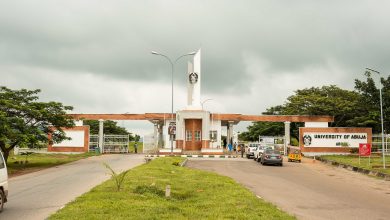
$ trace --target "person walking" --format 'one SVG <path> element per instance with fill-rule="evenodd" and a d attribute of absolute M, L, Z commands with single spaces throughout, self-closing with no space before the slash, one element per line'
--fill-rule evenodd
<path fill-rule="evenodd" d="M 137 148 L 138 146 L 136 142 L 134 145 L 134 151 L 136 155 L 137 153 Z"/>

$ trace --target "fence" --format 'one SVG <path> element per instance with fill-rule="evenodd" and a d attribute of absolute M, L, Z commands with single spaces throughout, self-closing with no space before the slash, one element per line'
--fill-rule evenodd
<path fill-rule="evenodd" d="M 373 134 L 372 137 L 372 152 L 382 152 L 382 138 L 381 134 Z M 386 154 L 390 153 L 389 151 L 390 141 L 390 134 L 384 134 L 384 149 Z"/>
<path fill-rule="evenodd" d="M 106 153 L 128 153 L 129 139 L 129 135 L 104 135 L 103 138 L 103 152 Z M 99 149 L 99 136 L 97 135 L 90 135 L 89 150 L 92 151 Z"/>
<path fill-rule="evenodd" d="M 156 153 L 158 150 L 156 140 L 153 134 L 148 134 L 150 135 L 144 135 L 143 140 L 143 153 L 152 154 L 152 153 Z"/>

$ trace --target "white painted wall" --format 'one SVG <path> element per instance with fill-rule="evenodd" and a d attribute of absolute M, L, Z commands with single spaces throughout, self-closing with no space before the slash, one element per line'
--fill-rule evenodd
<path fill-rule="evenodd" d="M 216 130 L 217 132 L 217 141 L 215 142 L 210 142 L 210 148 L 218 148 L 218 145 L 221 149 L 222 148 L 221 143 L 221 130 L 222 132 L 221 121 L 219 120 L 212 120 L 210 126 L 210 130 Z"/>
<path fill-rule="evenodd" d="M 85 131 L 66 131 L 65 129 L 66 136 L 71 138 L 71 140 L 65 140 L 60 143 L 57 143 L 53 144 L 53 147 L 84 147 L 84 145 Z"/>

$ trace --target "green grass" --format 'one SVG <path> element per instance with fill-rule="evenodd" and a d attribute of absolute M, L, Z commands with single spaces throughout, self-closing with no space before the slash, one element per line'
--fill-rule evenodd
<path fill-rule="evenodd" d="M 138 153 L 142 153 L 143 149 L 143 142 L 137 142 L 137 149 Z M 135 152 L 134 150 L 134 146 L 135 142 L 130 142 L 129 145 L 129 152 L 133 153 Z"/>
<path fill-rule="evenodd" d="M 182 162 L 183 158 L 170 157 L 156 159 L 148 163 L 130 170 L 126 176 L 121 191 L 116 192 L 114 180 L 109 180 L 94 188 L 89 192 L 81 196 L 53 215 L 48 219 L 197 219 L 296 219 L 278 209 L 273 205 L 258 198 L 250 191 L 230 178 L 213 173 L 172 165 L 176 162 Z M 166 185 L 171 185 L 171 197 L 166 199 L 165 194 Z"/>
<path fill-rule="evenodd" d="M 95 152 L 89 152 L 91 153 L 73 154 L 40 154 L 36 153 L 32 154 L 27 157 L 28 163 L 25 164 L 26 156 L 20 155 L 10 155 L 7 162 L 8 174 L 11 175 L 16 175 L 23 174 L 35 171 L 41 169 L 55 166 L 71 162 L 88 157 L 97 155 Z"/>
<path fill-rule="evenodd" d="M 382 156 L 374 155 L 376 156 L 373 155 L 370 160 L 370 166 L 369 163 L 369 158 L 367 157 L 361 157 L 360 160 L 360 165 L 359 162 L 359 157 L 356 155 L 328 155 L 324 156 L 320 156 L 322 158 L 337 162 L 344 164 L 355 166 L 361 168 L 382 172 L 388 174 L 390 174 L 390 168 L 383 169 Z M 386 165 L 389 166 L 390 164 L 390 156 L 386 156 Z M 379 168 L 373 168 L 373 166 L 376 167 L 381 167 Z"/>

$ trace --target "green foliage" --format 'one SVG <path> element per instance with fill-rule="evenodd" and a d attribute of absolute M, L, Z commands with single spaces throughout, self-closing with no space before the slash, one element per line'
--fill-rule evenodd
<path fill-rule="evenodd" d="M 66 115 L 66 111 L 74 109 L 70 106 L 65 106 L 57 102 L 40 102 L 37 95 L 41 90 L 28 90 L 24 89 L 18 90 L 13 90 L 6 87 L 0 87 L 0 147 L 4 154 L 5 160 L 7 160 L 10 151 L 17 145 L 28 145 L 39 144 L 48 142 L 48 133 L 51 133 L 52 141 L 55 142 L 59 142 L 65 139 L 68 139 L 62 129 L 63 127 L 67 128 L 75 126 L 71 116 Z"/>
<path fill-rule="evenodd" d="M 379 109 L 379 93 L 372 79 L 368 73 L 366 82 L 355 80 L 355 87 L 357 91 L 353 91 L 345 90 L 333 85 L 329 86 L 315 87 L 308 88 L 295 91 L 295 94 L 287 98 L 287 101 L 282 105 L 277 105 L 266 110 L 263 114 L 270 115 L 327 115 L 334 116 L 334 122 L 329 126 L 338 127 L 373 127 L 373 132 L 379 132 L 380 122 L 379 118 L 380 114 Z M 266 135 L 275 136 L 284 134 L 284 127 L 283 123 L 267 122 L 255 122 L 248 127 L 248 131 L 241 134 L 240 138 L 244 140 L 253 141 L 258 140 L 258 135 Z M 382 83 L 387 86 L 384 90 L 384 103 L 390 104 L 390 78 L 386 80 L 382 79 Z M 291 123 L 291 137 L 297 139 L 299 135 L 299 127 L 303 127 L 303 123 Z M 390 106 L 386 110 L 390 116 Z"/>
<path fill-rule="evenodd" d="M 240 140 L 249 141 L 258 141 L 260 135 L 263 136 L 278 136 L 284 133 L 284 125 L 283 123 L 271 122 L 255 122 L 251 124 L 253 125 L 248 126 L 248 131 L 246 132 L 241 132 L 239 136 Z"/>
<path fill-rule="evenodd" d="M 126 175 L 130 170 L 125 171 L 119 174 L 116 173 L 107 163 L 103 163 L 104 166 L 110 171 L 110 175 L 111 175 L 115 182 L 117 192 L 118 191 L 120 191 L 122 187 L 124 179 Z"/>
<path fill-rule="evenodd" d="M 48 219 L 165 219 L 286 219 L 296 219 L 273 205 L 258 198 L 250 191 L 229 177 L 218 175 L 214 173 L 172 165 L 174 161 L 183 162 L 185 158 L 169 157 L 167 158 L 158 158 L 146 164 L 133 168 L 124 180 L 123 189 L 119 192 L 110 191 L 114 180 L 110 180 L 96 187 L 67 205 Z M 171 197 L 166 199 L 164 191 L 167 185 L 171 185 Z"/>

